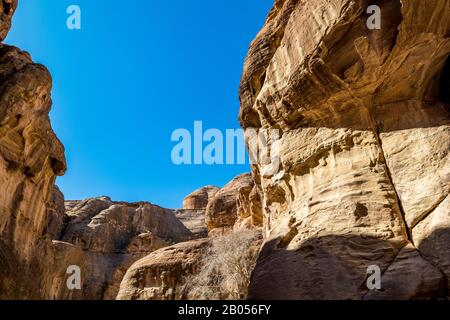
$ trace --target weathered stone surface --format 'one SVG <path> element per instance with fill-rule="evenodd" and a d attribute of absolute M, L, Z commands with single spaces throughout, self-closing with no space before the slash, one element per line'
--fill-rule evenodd
<path fill-rule="evenodd" d="M 394 261 L 384 273 L 382 279 L 382 289 L 370 291 L 364 297 L 364 299 L 371 300 L 403 300 L 420 299 L 439 298 L 446 295 L 446 283 L 444 275 L 430 263 L 421 257 L 419 251 L 411 244 L 409 244 L 400 251 Z"/>
<path fill-rule="evenodd" d="M 162 249 L 151 254 L 132 265 L 126 274 L 120 286 L 120 290 L 117 297 L 118 300 L 173 300 L 182 298 L 182 292 L 183 278 L 195 272 L 196 264 L 199 262 L 203 252 L 208 245 L 210 239 L 200 239 L 195 241 L 181 243 L 167 248 Z"/>
<path fill-rule="evenodd" d="M 176 218 L 172 210 L 166 209 L 147 203 L 131 203 L 115 202 L 107 197 L 100 197 L 76 202 L 72 201 L 68 202 L 67 221 L 59 242 L 54 247 L 58 257 L 53 264 L 54 271 L 48 277 L 58 279 L 50 291 L 55 296 L 59 299 L 115 299 L 118 292 L 120 283 L 127 269 L 136 261 L 152 252 L 175 243 L 190 240 L 194 235 Z M 65 284 L 66 275 L 65 270 L 71 265 L 82 266 L 83 281 L 81 290 L 75 294 L 59 284 Z"/>
<path fill-rule="evenodd" d="M 175 215 L 192 233 L 194 238 L 196 239 L 200 238 L 204 238 L 208 236 L 208 229 L 205 222 L 205 214 L 206 210 L 192 210 L 180 209 L 175 211 Z"/>
<path fill-rule="evenodd" d="M 227 230 L 232 230 L 239 218 L 247 218 L 252 214 L 246 210 L 249 205 L 248 202 L 249 195 L 254 185 L 254 184 L 251 174 L 243 174 L 235 178 L 224 187 L 218 191 L 208 204 L 206 211 L 206 223 L 210 232 L 216 229 L 224 231 Z"/>
<path fill-rule="evenodd" d="M 183 202 L 183 210 L 205 210 L 209 202 L 216 194 L 219 190 L 219 188 L 214 186 L 207 186 L 195 191 L 186 197 Z"/>
<path fill-rule="evenodd" d="M 0 249 L 3 262 L 0 278 L 0 298 L 41 298 L 45 289 L 42 285 L 45 266 L 41 263 L 52 257 L 46 256 L 52 241 L 46 234 L 58 233 L 59 229 L 56 225 L 48 224 L 50 219 L 58 209 L 57 200 L 53 196 L 53 189 L 56 176 L 64 173 L 66 167 L 63 147 L 52 131 L 48 115 L 51 104 L 50 93 L 52 82 L 50 75 L 43 66 L 32 62 L 30 55 L 16 48 L 1 44 L 0 51 L 0 183 L 2 187 L 0 191 Z M 0 38 L 4 37 L 9 26 L 9 19 L 17 2 L 3 1 L 3 13 L 0 12 Z M 5 15 L 6 10 L 9 14 Z"/>
<path fill-rule="evenodd" d="M 450 159 L 449 155 L 450 145 L 450 126 L 446 125 L 437 127 L 409 129 L 385 133 L 381 134 L 381 139 L 387 162 L 395 188 L 399 196 L 408 226 L 412 228 L 434 209 L 437 205 L 450 194 Z"/>
<path fill-rule="evenodd" d="M 412 237 L 415 244 L 419 249 L 421 254 L 431 263 L 441 271 L 446 276 L 447 282 L 448 295 L 450 298 L 450 215 L 450 198 L 448 195 L 437 207 L 422 221 L 412 230 Z"/>
<path fill-rule="evenodd" d="M 278 129 L 280 133 L 279 146 L 280 169 L 273 174 L 267 169 L 271 164 L 255 164 L 252 169 L 257 191 L 261 199 L 266 241 L 252 278 L 249 296 L 256 299 L 355 299 L 370 298 L 402 299 L 443 297 L 441 277 L 448 265 L 445 257 L 450 256 L 450 251 L 444 243 L 449 230 L 444 228 L 438 236 L 432 237 L 445 223 L 438 208 L 448 195 L 450 185 L 449 128 L 450 120 L 448 92 L 450 67 L 446 60 L 450 52 L 449 1 L 410 1 L 388 0 L 375 2 L 381 7 L 382 30 L 369 30 L 366 25 L 368 1 L 336 0 L 278 0 L 275 4 L 263 28 L 251 45 L 245 64 L 240 91 L 241 104 L 240 121 L 244 128 Z M 383 272 L 386 285 L 385 293 L 367 293 L 365 282 L 369 265 L 378 265 Z M 401 285 L 400 271 L 410 275 L 409 285 Z M 434 245 L 420 245 L 423 233 Z M 269 140 L 268 148 L 274 149 L 275 141 Z M 255 143 L 249 135 L 246 141 L 250 146 Z M 417 248 L 421 254 L 410 247 L 409 242 Z"/>
<path fill-rule="evenodd" d="M 12 17 L 17 7 L 17 0 L 4 0 L 0 2 L 0 41 L 4 40 L 11 26 L 11 23 Z"/>

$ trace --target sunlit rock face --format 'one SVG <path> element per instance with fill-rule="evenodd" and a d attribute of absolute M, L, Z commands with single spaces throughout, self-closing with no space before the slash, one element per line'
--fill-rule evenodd
<path fill-rule="evenodd" d="M 0 44 L 0 196 L 0 298 L 41 298 L 45 289 L 43 273 L 46 267 L 40 262 L 52 259 L 51 238 L 48 234 L 57 232 L 57 227 L 48 224 L 50 217 L 57 211 L 53 192 L 55 177 L 64 173 L 66 167 L 63 147 L 52 130 L 48 115 L 51 105 L 50 93 L 52 84 L 51 76 L 45 67 L 33 62 L 29 54 L 14 47 Z M 5 37 L 10 26 L 12 15 L 17 5 L 17 1 L 5 0 L 0 2 L 0 40 Z"/>
<path fill-rule="evenodd" d="M 279 170 L 268 175 L 263 164 L 253 165 L 253 173 L 261 200 L 266 239 L 251 281 L 250 297 L 256 299 L 407 299 L 444 297 L 448 295 L 450 267 L 449 228 L 450 150 L 450 63 L 447 59 L 450 53 L 450 0 L 409 1 L 391 0 L 369 1 L 334 0 L 277 0 L 263 28 L 251 45 L 245 64 L 240 91 L 241 104 L 240 121 L 244 128 L 278 129 L 280 133 L 279 146 Z M 377 266 L 382 270 L 384 287 L 376 292 L 367 288 L 367 271 L 370 266 Z M 374 16 L 366 13 L 369 5 L 378 5 L 381 9 L 381 29 L 369 29 L 367 23 Z"/>
<path fill-rule="evenodd" d="M 107 197 L 101 197 L 78 201 L 67 201 L 63 228 L 58 238 L 54 241 L 52 247 L 56 254 L 54 261 L 48 261 L 48 271 L 45 276 L 48 280 L 47 299 L 70 299 L 111 300 L 115 298 L 119 290 L 120 283 L 127 270 L 134 262 L 159 249 L 180 242 L 191 240 L 194 236 L 176 217 L 173 211 L 146 202 L 136 203 L 116 202 Z M 67 286 L 67 268 L 72 265 L 80 266 L 81 276 L 81 290 L 70 290 Z"/>

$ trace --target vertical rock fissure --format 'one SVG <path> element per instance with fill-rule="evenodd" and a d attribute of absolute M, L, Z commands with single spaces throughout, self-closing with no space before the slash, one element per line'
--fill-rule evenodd
<path fill-rule="evenodd" d="M 390 185 L 391 185 L 396 197 L 397 204 L 399 208 L 401 214 L 401 218 L 403 222 L 405 231 L 408 239 L 410 242 L 414 244 L 410 228 L 409 227 L 406 220 L 406 215 L 400 197 L 393 181 L 392 175 L 386 159 L 386 156 L 380 136 L 380 134 L 378 126 L 375 126 L 375 130 L 374 131 L 376 138 L 378 144 L 381 150 L 381 154 L 384 165 L 386 169 L 386 173 L 389 180 Z"/>

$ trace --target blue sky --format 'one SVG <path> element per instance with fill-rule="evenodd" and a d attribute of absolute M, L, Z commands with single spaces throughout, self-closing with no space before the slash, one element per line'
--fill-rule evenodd
<path fill-rule="evenodd" d="M 131 201 L 148 201 L 171 208 L 180 207 L 183 197 L 197 188 L 211 184 L 221 186 L 238 174 L 250 171 L 247 165 L 177 166 L 171 162 L 171 151 L 175 144 L 171 140 L 171 133 L 178 128 L 193 129 L 194 121 L 201 120 L 205 129 L 217 128 L 222 130 L 239 127 L 237 120 L 239 105 L 237 92 L 244 59 L 251 41 L 262 26 L 274 0 L 192 0 L 188 1 L 120 0 L 21 0 L 13 22 L 13 28 L 5 41 L 31 53 L 35 61 L 46 65 L 53 77 L 53 108 L 51 114 L 53 128 L 65 146 L 68 163 L 68 173 L 56 181 L 68 199 L 81 199 L 105 194 L 116 200 Z M 66 28 L 67 7 L 73 4 L 79 5 L 82 13 L 82 30 L 70 30 Z"/>

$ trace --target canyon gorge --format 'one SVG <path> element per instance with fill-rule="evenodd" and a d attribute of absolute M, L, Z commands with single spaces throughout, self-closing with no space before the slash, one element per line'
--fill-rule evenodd
<path fill-rule="evenodd" d="M 239 93 L 240 103 L 239 121 L 243 129 L 279 130 L 281 139 L 268 142 L 267 150 L 279 150 L 279 170 L 268 170 L 266 163 L 253 163 L 250 173 L 239 175 L 222 188 L 207 186 L 187 195 L 181 209 L 167 209 L 148 202 L 131 203 L 115 201 L 106 196 L 82 200 L 66 200 L 54 181 L 67 170 L 64 147 L 53 131 L 50 121 L 52 78 L 45 66 L 35 63 L 27 52 L 4 43 L 18 0 L 1 0 L 0 5 L 0 218 L 0 299 L 84 299 L 101 300 L 248 299 L 253 300 L 294 299 L 382 300 L 449 299 L 450 289 L 450 0 L 276 0 L 261 30 L 251 44 L 244 65 Z M 200 290 L 193 283 L 207 286 L 212 275 L 226 280 L 235 266 L 242 277 L 212 291 Z M 68 266 L 80 266 L 83 288 L 71 291 L 66 285 Z M 367 29 L 367 9 L 371 4 L 381 7 L 381 29 Z M 381 269 L 381 289 L 371 291 L 367 286 L 368 270 L 372 265 Z M 247 146 L 255 144 L 254 137 L 246 136 Z M 214 266 L 209 270 L 204 266 L 209 262 Z"/>

